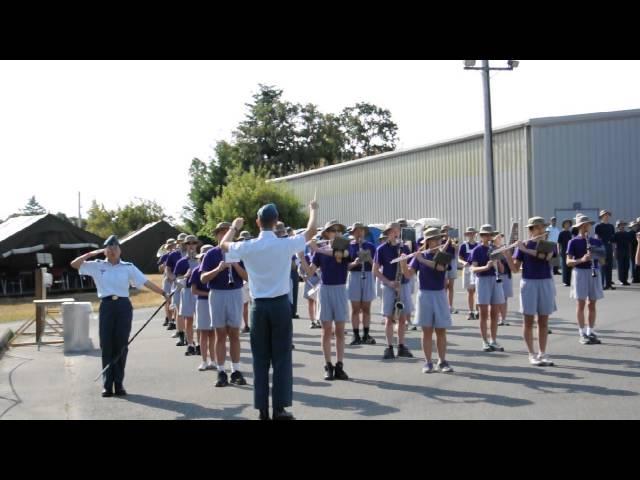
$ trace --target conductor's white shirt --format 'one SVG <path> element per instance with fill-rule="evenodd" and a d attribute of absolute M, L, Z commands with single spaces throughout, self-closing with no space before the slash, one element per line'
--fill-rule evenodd
<path fill-rule="evenodd" d="M 226 257 L 226 261 L 242 261 L 248 274 L 248 281 L 251 295 L 254 299 L 271 298 L 289 294 L 290 289 L 291 257 L 299 252 L 304 251 L 306 242 L 304 235 L 298 235 L 291 237 L 278 238 L 273 231 L 261 231 L 256 239 L 232 243 Z"/>
<path fill-rule="evenodd" d="M 94 261 L 86 261 L 82 263 L 79 269 L 79 274 L 91 276 L 96 286 L 98 297 L 102 298 L 108 296 L 116 295 L 120 297 L 128 297 L 130 284 L 140 289 L 146 283 L 147 279 L 143 273 L 132 263 L 120 260 L 116 265 L 104 260 L 96 260 Z"/>

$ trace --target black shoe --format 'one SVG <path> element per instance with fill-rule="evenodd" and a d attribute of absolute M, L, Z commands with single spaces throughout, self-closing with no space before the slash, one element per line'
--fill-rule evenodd
<path fill-rule="evenodd" d="M 177 343 L 176 342 L 176 346 L 187 346 L 187 344 L 184 332 L 178 332 L 178 337 L 179 339 Z"/>
<path fill-rule="evenodd" d="M 295 420 L 295 418 L 292 414 L 288 412 L 283 408 L 282 409 L 274 410 L 273 413 L 273 420 Z"/>
<path fill-rule="evenodd" d="M 389 346 L 385 348 L 383 356 L 383 359 L 394 359 L 395 357 L 394 353 L 393 346 Z"/>
<path fill-rule="evenodd" d="M 126 396 L 127 394 L 127 393 L 123 386 L 121 386 L 115 388 L 115 396 Z"/>
<path fill-rule="evenodd" d="M 176 329 L 176 325 L 175 322 L 170 322 L 167 328 L 167 330 L 174 330 Z"/>
<path fill-rule="evenodd" d="M 570 284 L 564 283 L 563 282 L 563 286 L 568 287 L 570 286 Z"/>
<path fill-rule="evenodd" d="M 331 363 L 327 363 L 324 368 L 325 372 L 325 374 L 324 379 L 328 381 L 333 380 L 334 380 L 334 368 L 332 364 Z"/>
<path fill-rule="evenodd" d="M 632 285 L 628 282 L 622 282 L 622 285 L 625 286 L 629 286 Z"/>
<path fill-rule="evenodd" d="M 298 314 L 294 314 L 293 317 L 294 319 L 298 319 L 300 318 Z"/>
<path fill-rule="evenodd" d="M 259 413 L 259 420 L 270 420 L 268 409 L 261 409 Z"/>
<path fill-rule="evenodd" d="M 228 385 L 228 378 L 226 372 L 222 371 L 218 371 L 218 377 L 217 381 L 215 385 L 217 387 L 224 387 Z"/>
<path fill-rule="evenodd" d="M 371 345 L 375 345 L 376 343 L 375 339 L 367 334 L 368 335 L 363 336 L 362 341 L 363 344 Z"/>
<path fill-rule="evenodd" d="M 185 353 L 186 356 L 196 355 L 196 350 L 194 346 L 193 345 L 189 345 Z"/>
<path fill-rule="evenodd" d="M 165 320 L 163 324 L 161 325 L 165 327 L 169 325 L 169 321 L 168 317 L 165 317 Z"/>
<path fill-rule="evenodd" d="M 403 345 L 399 345 L 398 348 L 398 357 L 413 358 L 413 356 L 412 354 L 407 347 Z"/>
<path fill-rule="evenodd" d="M 233 371 L 231 375 L 231 383 L 237 385 L 246 385 L 247 383 L 245 379 L 240 371 Z"/>
<path fill-rule="evenodd" d="M 338 380 L 348 380 L 349 378 L 343 368 L 343 363 L 341 362 L 337 362 L 334 373 L 334 378 Z"/>
<path fill-rule="evenodd" d="M 355 345 L 359 345 L 363 343 L 361 338 L 359 335 L 355 334 L 354 334 L 350 343 L 351 346 Z"/>
<path fill-rule="evenodd" d="M 548 332 L 546 333 L 551 334 L 553 333 L 551 329 L 548 329 Z"/>
<path fill-rule="evenodd" d="M 411 328 L 412 331 L 417 331 L 417 326 L 413 325 Z"/>
<path fill-rule="evenodd" d="M 105 398 L 114 396 L 113 395 L 113 391 L 110 389 L 103 388 L 101 395 L 101 396 Z"/>
<path fill-rule="evenodd" d="M 195 354 L 197 355 L 201 355 L 201 352 L 200 345 L 196 345 L 195 348 Z"/>
<path fill-rule="evenodd" d="M 295 346 L 296 345 L 292 344 L 291 349 L 294 350 L 295 350 Z"/>
<path fill-rule="evenodd" d="M 594 344 L 600 344 L 602 343 L 600 339 L 593 333 L 591 333 L 588 337 L 591 343 Z"/>
<path fill-rule="evenodd" d="M 242 333 L 248 333 L 250 332 L 250 328 L 247 326 L 245 326 L 242 331 Z"/>

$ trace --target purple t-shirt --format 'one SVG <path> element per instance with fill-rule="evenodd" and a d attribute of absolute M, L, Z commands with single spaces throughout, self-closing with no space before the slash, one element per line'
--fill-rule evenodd
<path fill-rule="evenodd" d="M 469 261 L 472 263 L 477 263 L 477 266 L 482 267 L 488 264 L 489 258 L 489 247 L 481 244 L 478 244 L 471 252 L 469 256 Z M 489 270 L 477 273 L 474 274 L 477 276 L 495 276 L 495 268 L 491 267 Z"/>
<path fill-rule="evenodd" d="M 174 273 L 176 277 L 180 277 L 184 275 L 188 272 L 189 268 L 193 266 L 194 267 L 198 264 L 196 259 L 191 259 L 191 262 L 187 256 L 185 256 L 179 260 L 176 264 L 174 269 Z M 191 287 L 190 275 L 186 280 L 185 284 L 187 288 Z"/>
<path fill-rule="evenodd" d="M 341 263 L 338 263 L 335 259 L 333 255 L 326 255 L 321 253 L 317 253 L 312 256 L 312 263 L 321 269 L 321 279 L 323 284 L 328 285 L 345 285 L 347 280 L 348 264 L 351 261 L 349 257 L 343 258 Z"/>
<path fill-rule="evenodd" d="M 229 272 L 221 272 L 212 280 L 208 282 L 207 286 L 213 290 L 232 290 L 242 288 L 243 284 L 243 280 L 233 267 L 231 267 L 232 272 L 231 277 L 233 282 L 229 283 Z M 201 272 L 208 272 L 217 268 L 224 258 L 223 253 L 220 247 L 215 247 L 206 253 L 201 266 Z M 240 266 L 244 268 L 243 262 L 240 262 Z"/>
<path fill-rule="evenodd" d="M 438 271 L 420 263 L 415 256 L 409 263 L 409 267 L 418 272 L 420 290 L 432 290 L 437 291 L 445 289 L 445 277 L 446 271 Z M 435 254 L 431 253 L 424 254 L 421 254 L 425 260 L 433 260 Z"/>
<path fill-rule="evenodd" d="M 479 244 L 475 243 L 472 244 L 468 242 L 465 242 L 460 245 L 458 256 L 459 258 L 466 262 L 469 262 L 470 257 L 472 250 Z"/>
<path fill-rule="evenodd" d="M 391 281 L 395 281 L 397 272 L 397 268 L 399 268 L 399 263 L 392 264 L 389 262 L 398 257 L 398 246 L 393 246 L 386 242 L 378 247 L 375 254 L 374 262 L 382 266 L 382 272 L 384 277 Z M 409 249 L 403 244 L 401 248 L 402 253 L 409 254 Z M 403 276 L 401 276 L 401 283 L 404 284 L 410 281 Z"/>
<path fill-rule="evenodd" d="M 157 263 L 158 266 L 165 264 L 170 253 L 164 253 L 159 259 Z"/>
<path fill-rule="evenodd" d="M 567 255 L 571 255 L 575 259 L 579 259 L 587 253 L 586 243 L 586 239 L 580 236 L 576 236 L 570 240 L 567 249 Z M 602 247 L 604 243 L 600 240 L 592 237 L 589 240 L 589 245 L 597 247 Z M 574 268 L 585 269 L 591 269 L 591 262 L 576 264 Z M 599 264 L 598 259 L 594 258 L 593 263 L 595 268 L 599 268 Z"/>
<path fill-rule="evenodd" d="M 349 246 L 349 257 L 355 260 L 358 256 L 359 246 L 357 242 L 351 242 Z M 363 241 L 362 248 L 370 251 L 372 261 L 375 256 L 376 252 L 375 246 L 369 242 Z M 367 262 L 364 269 L 367 273 L 372 271 L 372 264 Z M 361 267 L 356 270 L 360 271 Z"/>
<path fill-rule="evenodd" d="M 551 267 L 549 262 L 527 254 L 518 250 L 517 248 L 513 257 L 514 258 L 522 262 L 522 278 L 527 279 L 548 279 L 552 278 L 551 273 Z M 525 245 L 527 249 L 535 249 L 538 242 L 529 240 Z M 554 248 L 553 256 L 558 255 Z"/>
<path fill-rule="evenodd" d="M 208 293 L 209 289 L 208 285 L 202 283 L 200 279 L 201 272 L 201 264 L 197 265 L 192 271 L 189 281 L 190 284 L 195 286 L 198 290 L 207 291 Z M 198 295 L 198 299 L 208 299 L 208 296 L 204 296 Z"/>
<path fill-rule="evenodd" d="M 177 263 L 183 256 L 182 252 L 178 249 L 168 254 L 168 256 L 166 260 L 166 266 L 172 273 L 174 272 L 174 268 Z"/>

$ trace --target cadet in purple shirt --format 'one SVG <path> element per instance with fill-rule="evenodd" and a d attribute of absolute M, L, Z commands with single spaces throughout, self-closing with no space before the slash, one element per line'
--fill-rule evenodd
<path fill-rule="evenodd" d="M 195 345 L 193 331 L 193 318 L 195 311 L 195 299 L 191 292 L 190 276 L 191 270 L 197 266 L 199 262 L 196 258 L 197 247 L 199 243 L 198 239 L 193 235 L 188 235 L 185 239 L 184 243 L 186 246 L 186 255 L 177 262 L 173 270 L 179 290 L 175 293 L 180 295 L 180 303 L 178 311 L 178 322 L 184 325 L 184 333 L 179 331 L 179 340 L 176 346 L 187 346 L 187 351 L 184 353 L 189 356 L 198 354 Z"/>
<path fill-rule="evenodd" d="M 397 295 L 404 308 L 398 312 L 398 356 L 412 358 L 413 356 L 409 350 L 404 344 L 405 332 L 405 325 L 413 309 L 412 300 L 411 283 L 405 276 L 400 274 L 400 282 L 395 281 L 400 268 L 399 263 L 392 264 L 391 261 L 398 258 L 400 254 L 410 254 L 409 249 L 400 243 L 400 225 L 396 223 L 388 223 L 382 233 L 387 237 L 387 241 L 379 246 L 376 251 L 373 269 L 374 274 L 382 284 L 382 306 L 385 319 L 385 332 L 387 344 L 382 359 L 391 359 L 395 358 L 393 347 L 395 305 Z"/>
<path fill-rule="evenodd" d="M 178 313 L 180 302 L 180 297 L 179 293 L 176 289 L 175 276 L 173 271 L 177 263 L 184 255 L 186 251 L 184 240 L 188 234 L 180 233 L 177 238 L 175 249 L 168 255 L 165 265 L 165 273 L 168 279 L 171 283 L 171 288 L 176 291 L 171 300 L 171 306 L 173 321 L 169 323 L 167 330 L 177 330 L 171 338 L 177 338 L 180 332 L 184 332 L 184 326 L 178 318 Z M 177 321 L 177 328 L 176 325 L 176 319 Z"/>
<path fill-rule="evenodd" d="M 451 268 L 447 270 L 446 277 L 446 288 L 448 295 L 449 312 L 453 314 L 458 312 L 453 306 L 455 287 L 455 280 L 457 277 L 457 269 L 458 250 L 457 239 L 451 239 L 451 241 L 446 249 L 446 253 L 451 254 L 453 259 L 450 266 Z M 448 225 L 443 225 L 441 228 L 441 233 L 443 233 L 442 244 L 448 242 L 450 238 L 448 234 L 451 227 Z"/>
<path fill-rule="evenodd" d="M 202 356 L 202 362 L 198 368 L 199 371 L 212 370 L 217 370 L 215 350 L 215 332 L 211 320 L 208 301 L 209 287 L 205 284 L 201 282 L 202 262 L 206 253 L 214 247 L 211 245 L 203 245 L 197 257 L 201 262 L 192 270 L 190 278 L 190 286 L 192 294 L 196 297 L 196 323 L 201 356 Z"/>
<path fill-rule="evenodd" d="M 375 284 L 372 269 L 372 264 L 376 251 L 375 246 L 369 242 L 364 240 L 368 232 L 368 228 L 362 222 L 356 222 L 351 227 L 351 233 L 353 240 L 349 246 L 349 256 L 353 261 L 349 264 L 348 291 L 352 309 L 351 317 L 353 332 L 353 338 L 350 345 L 367 344 L 376 344 L 375 340 L 369 335 L 371 303 L 375 297 Z M 359 333 L 360 319 L 362 313 L 363 337 L 361 338 Z"/>
<path fill-rule="evenodd" d="M 471 252 L 477 245 L 475 239 L 478 231 L 472 227 L 468 227 L 464 234 L 466 241 L 459 246 L 458 259 L 463 267 L 463 287 L 467 292 L 469 312 L 467 320 L 479 319 L 479 314 L 476 310 L 475 305 L 475 276 L 471 271 L 471 265 L 470 258 Z"/>
<path fill-rule="evenodd" d="M 525 244 L 521 241 L 513 257 L 507 254 L 505 257 L 513 274 L 522 271 L 520 294 L 521 312 L 524 316 L 523 335 L 529 355 L 529 364 L 536 366 L 550 366 L 554 364 L 546 352 L 547 341 L 549 330 L 549 315 L 556 310 L 555 293 L 555 287 L 552 276 L 550 260 L 557 255 L 557 249 L 550 253 L 544 259 L 539 258 L 536 249 L 538 241 L 530 240 Z M 531 217 L 528 222 L 529 239 L 531 239 L 545 234 L 545 230 L 548 225 L 542 217 Z M 536 315 L 538 327 L 538 353 L 535 352 L 533 341 L 533 327 Z"/>
<path fill-rule="evenodd" d="M 601 343 L 595 332 L 596 312 L 596 301 L 604 297 L 602 284 L 601 269 L 596 254 L 600 252 L 601 258 L 607 254 L 601 239 L 589 238 L 589 231 L 595 222 L 584 216 L 576 216 L 575 228 L 579 231 L 577 236 L 570 240 L 567 249 L 567 265 L 574 267 L 572 273 L 570 297 L 577 301 L 576 315 L 579 328 L 580 343 L 584 345 Z M 588 324 L 585 329 L 584 309 L 586 303 L 588 307 Z"/>
<path fill-rule="evenodd" d="M 224 253 L 220 247 L 215 247 L 207 252 L 203 260 L 201 268 L 201 281 L 210 288 L 208 300 L 212 324 L 216 330 L 216 345 L 215 350 L 217 358 L 218 376 L 216 387 L 223 387 L 228 385 L 227 375 L 224 367 L 226 355 L 226 338 L 229 337 L 230 355 L 232 364 L 231 383 L 239 385 L 245 385 L 246 381 L 239 369 L 240 361 L 240 329 L 242 325 L 243 299 L 242 287 L 244 282 L 248 277 L 242 262 L 226 263 Z M 213 231 L 218 245 L 232 225 L 228 222 L 220 222 Z"/>
<path fill-rule="evenodd" d="M 301 252 L 299 252 L 298 257 L 299 263 L 298 268 L 298 272 L 304 281 L 303 297 L 308 300 L 308 309 L 310 321 L 310 328 L 322 328 L 320 321 L 316 321 L 316 307 L 317 289 L 315 290 L 316 294 L 310 291 L 316 287 L 320 281 L 320 278 L 317 273 L 309 276 L 307 272 L 312 261 L 311 259 L 311 255 L 305 255 Z"/>
<path fill-rule="evenodd" d="M 172 282 L 168 279 L 166 271 L 166 262 L 170 253 L 176 248 L 176 240 L 170 237 L 161 248 L 167 252 L 160 257 L 158 261 L 158 267 L 159 273 L 163 274 L 163 282 L 162 284 L 163 290 L 167 295 L 171 293 L 172 289 Z M 163 324 L 165 327 L 169 326 L 172 316 L 170 302 L 165 302 L 165 320 Z"/>
<path fill-rule="evenodd" d="M 490 259 L 490 243 L 499 232 L 495 231 L 492 225 L 486 224 L 481 226 L 479 231 L 481 243 L 472 250 L 469 258 L 472 273 L 475 275 L 477 302 L 480 313 L 480 331 L 483 343 L 482 348 L 484 352 L 505 351 L 497 342 L 498 318 L 500 309 L 504 301 L 504 292 L 499 277 L 502 272 L 502 266 L 501 262 Z M 490 338 L 487 337 L 487 323 L 489 323 Z"/>
<path fill-rule="evenodd" d="M 349 380 L 343 364 L 345 336 L 344 328 L 348 315 L 348 297 L 346 285 L 349 260 L 349 256 L 340 251 L 332 251 L 331 247 L 320 250 L 314 242 L 310 245 L 314 252 L 311 265 L 307 270 L 307 275 L 312 276 L 319 267 L 322 282 L 319 291 L 319 319 L 322 324 L 322 346 L 325 362 L 325 380 Z M 331 246 L 338 233 L 343 234 L 346 227 L 334 220 L 327 223 L 321 233 L 322 238 L 329 241 Z M 333 324 L 335 324 L 336 354 L 336 366 L 332 364 L 331 342 L 333 330 Z M 323 253 L 324 249 L 329 251 Z"/>
<path fill-rule="evenodd" d="M 436 253 L 418 253 L 411 261 L 408 266 L 405 260 L 400 263 L 405 277 L 412 278 L 417 272 L 419 281 L 419 291 L 417 299 L 417 314 L 415 323 L 422 327 L 422 343 L 425 362 L 422 370 L 424 374 L 434 372 L 432 360 L 432 342 L 434 328 L 436 333 L 436 343 L 439 359 L 437 367 L 439 371 L 445 373 L 453 371 L 446 360 L 446 329 L 451 327 L 451 315 L 445 288 L 446 282 L 446 274 L 451 265 L 439 265 L 433 262 Z M 444 235 L 438 227 L 429 227 L 425 231 L 423 240 L 427 242 L 427 250 L 440 246 L 441 249 L 446 249 L 447 244 L 441 245 L 440 241 Z"/>

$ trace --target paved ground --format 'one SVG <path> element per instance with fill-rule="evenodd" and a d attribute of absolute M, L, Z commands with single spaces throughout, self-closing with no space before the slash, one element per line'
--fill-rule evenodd
<path fill-rule="evenodd" d="M 640 286 L 620 287 L 599 303 L 598 331 L 603 341 L 602 345 L 583 346 L 578 343 L 573 303 L 568 297 L 568 289 L 558 284 L 558 310 L 551 320 L 553 332 L 548 349 L 557 367 L 529 367 L 521 333 L 521 321 L 517 314 L 511 314 L 510 326 L 500 327 L 499 340 L 506 349 L 505 353 L 485 353 L 481 351 L 477 323 L 466 320 L 463 312 L 454 316 L 454 326 L 449 333 L 449 360 L 456 372 L 452 374 L 421 374 L 422 358 L 381 361 L 383 345 L 381 317 L 375 316 L 372 331 L 379 345 L 348 347 L 344 367 L 352 378 L 349 382 L 327 382 L 323 380 L 323 365 L 318 330 L 309 330 L 306 317 L 294 321 L 294 414 L 300 419 L 575 419 L 640 418 Z M 177 348 L 158 318 L 151 323 L 133 343 L 129 356 L 126 385 L 130 395 L 125 398 L 100 398 L 100 383 L 92 381 L 100 370 L 99 349 L 84 355 L 64 356 L 60 346 L 23 347 L 10 350 L 0 361 L 0 419 L 255 419 L 257 413 L 252 407 L 252 381 L 248 335 L 242 335 L 242 362 L 249 385 L 242 387 L 214 388 L 215 372 L 197 372 L 198 358 L 184 356 L 184 348 Z M 417 357 L 421 357 L 419 332 L 409 332 L 407 343 Z M 152 310 L 135 311 L 134 331 L 141 326 Z M 91 325 L 92 340 L 97 347 L 97 322 L 94 318 Z M 465 300 L 462 293 L 457 291 L 455 305 L 461 309 Z M 300 314 L 306 314 L 305 304 L 301 303 Z M 511 301 L 511 309 L 517 309 L 517 301 Z M 373 311 L 380 311 L 377 301 Z"/>

